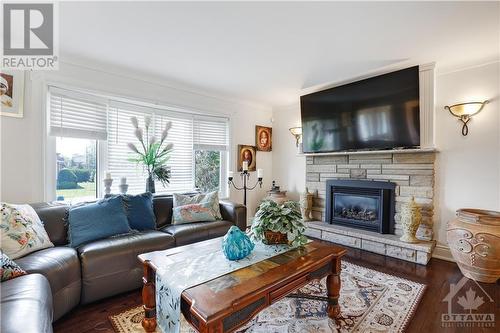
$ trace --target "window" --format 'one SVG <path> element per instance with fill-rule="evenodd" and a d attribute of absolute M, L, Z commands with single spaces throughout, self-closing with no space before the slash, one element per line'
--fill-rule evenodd
<path fill-rule="evenodd" d="M 128 160 L 134 155 L 127 146 L 129 142 L 138 143 L 130 117 L 137 117 L 140 127 L 144 127 L 144 117 L 151 117 L 150 135 L 159 138 L 168 121 L 172 124 L 166 142 L 173 144 L 174 149 L 167 164 L 171 170 L 170 184 L 164 186 L 156 181 L 156 193 L 188 192 L 197 188 L 203 191 L 219 190 L 221 196 L 227 196 L 227 184 L 221 180 L 227 176 L 228 156 L 228 119 L 224 117 L 201 116 L 185 111 L 137 102 L 128 101 L 62 89 L 55 87 L 49 87 L 49 105 L 50 135 L 56 137 L 57 172 L 56 193 L 58 199 L 75 201 L 90 198 L 90 191 L 94 197 L 102 195 L 99 191 L 104 171 L 111 173 L 113 180 L 112 193 L 119 193 L 118 186 L 122 177 L 126 177 L 129 185 L 128 193 L 141 193 L 145 191 L 147 176 L 143 167 Z M 63 189 L 64 186 L 75 186 L 75 184 L 63 184 L 58 172 L 63 169 L 74 169 L 73 165 L 83 158 L 90 161 L 80 165 L 79 169 L 89 169 L 93 178 L 86 182 L 77 182 L 77 188 Z M 70 178 L 74 179 L 68 171 L 64 171 Z"/>
<path fill-rule="evenodd" d="M 114 178 L 126 177 L 130 193 L 144 193 L 146 176 L 141 166 L 127 160 L 133 155 L 127 146 L 127 142 L 138 143 L 130 118 L 134 116 L 139 120 L 139 127 L 144 128 L 144 117 L 151 116 L 151 135 L 159 138 L 168 121 L 173 122 L 166 141 L 173 144 L 174 148 L 168 164 L 171 170 L 171 177 L 169 186 L 164 186 L 160 183 L 156 182 L 156 193 L 188 192 L 194 190 L 193 157 L 193 116 L 189 114 L 183 114 L 118 102 L 111 102 L 109 116 L 109 139 L 107 144 L 108 156 L 108 170 Z M 119 187 L 113 183 L 112 191 L 117 192 Z"/>
<path fill-rule="evenodd" d="M 98 195 L 98 188 L 97 184 L 98 176 L 97 161 L 98 141 L 107 139 L 106 111 L 108 106 L 102 101 L 85 95 L 56 88 L 52 88 L 49 92 L 49 106 L 50 110 L 49 119 L 50 123 L 49 130 L 50 135 L 56 137 L 55 157 L 55 199 L 63 201 L 75 202 L 95 199 Z"/>
<path fill-rule="evenodd" d="M 220 189 L 221 184 L 221 151 L 201 150 L 195 150 L 195 187 L 204 192 L 209 192 Z"/>
<path fill-rule="evenodd" d="M 228 131 L 227 120 L 207 117 L 198 117 L 194 119 L 194 133 L 195 187 L 204 192 L 212 191 L 217 189 L 227 187 L 223 180 L 227 177 L 226 169 L 222 166 L 227 165 L 227 153 Z"/>
<path fill-rule="evenodd" d="M 96 199 L 97 195 L 96 177 L 97 171 L 97 140 L 80 139 L 61 137 L 56 137 L 56 199 L 59 201 L 67 201 L 71 202 Z"/>

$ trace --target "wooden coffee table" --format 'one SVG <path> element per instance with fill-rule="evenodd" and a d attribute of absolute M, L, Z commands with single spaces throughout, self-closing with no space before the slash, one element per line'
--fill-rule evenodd
<path fill-rule="evenodd" d="M 181 296 L 181 310 L 187 321 L 198 331 L 202 333 L 220 333 L 231 332 L 242 326 L 260 311 L 285 296 L 289 293 L 313 280 L 327 276 L 328 312 L 329 317 L 334 318 L 338 316 L 340 312 L 338 301 L 340 290 L 341 257 L 346 253 L 345 249 L 325 242 L 313 241 L 301 248 L 297 248 L 185 290 Z M 190 249 L 194 249 L 202 243 L 197 243 L 163 251 L 152 252 L 138 255 L 144 266 L 143 289 L 142 293 L 145 316 L 141 324 L 147 332 L 154 332 L 156 327 L 155 282 L 155 256 L 179 256 L 188 258 L 190 254 Z M 202 242 L 220 250 L 221 238 Z"/>

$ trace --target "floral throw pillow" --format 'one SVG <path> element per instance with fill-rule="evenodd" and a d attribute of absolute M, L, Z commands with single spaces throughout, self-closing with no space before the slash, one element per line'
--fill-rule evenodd
<path fill-rule="evenodd" d="M 1 225 L 0 223 L 1 245 L 2 250 L 10 259 L 16 259 L 36 251 L 54 246 L 50 240 L 48 235 L 40 219 L 32 207 L 26 204 L 22 205 L 16 205 L 4 203 L 0 203 Z"/>
<path fill-rule="evenodd" d="M 174 193 L 173 196 L 173 206 L 176 207 L 188 205 L 192 204 L 207 203 L 209 206 L 212 213 L 216 220 L 222 220 L 222 218 L 220 210 L 218 192 L 214 191 L 204 194 L 200 194 L 193 196 L 186 195 Z M 175 223 L 175 215 L 174 218 L 174 225 Z"/>
<path fill-rule="evenodd" d="M 5 253 L 1 252 L 1 270 L 0 268 L 1 282 L 3 282 L 12 279 L 19 276 L 26 275 L 27 273 L 18 265 L 8 257 Z"/>
<path fill-rule="evenodd" d="M 199 204 L 190 204 L 182 206 L 174 207 L 173 210 L 174 224 L 181 224 L 194 222 L 215 221 L 216 219 L 212 212 L 211 208 L 209 203 L 201 203 Z"/>

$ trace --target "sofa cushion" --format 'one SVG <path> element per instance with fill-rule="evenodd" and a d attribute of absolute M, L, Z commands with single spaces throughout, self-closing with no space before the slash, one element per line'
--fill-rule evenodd
<path fill-rule="evenodd" d="M 42 220 L 44 227 L 48 234 L 50 239 L 55 246 L 64 245 L 68 244 L 68 230 L 67 223 L 68 205 L 60 202 L 53 202 L 51 203 L 44 202 L 40 203 L 36 203 L 30 204 L 35 210 L 40 219 Z"/>
<path fill-rule="evenodd" d="M 176 246 L 185 245 L 225 235 L 231 226 L 234 225 L 231 221 L 220 220 L 219 221 L 207 222 L 199 222 L 184 224 L 176 224 L 167 226 L 161 229 L 164 232 L 171 234 L 175 239 Z"/>
<path fill-rule="evenodd" d="M 96 241 L 86 244 L 78 248 L 82 271 L 82 289 L 81 302 L 84 304 L 120 293 L 139 288 L 142 284 L 143 269 L 137 257 L 140 254 L 153 251 L 162 250 L 174 247 L 175 241 L 171 235 L 158 231 L 144 231 Z"/>
<path fill-rule="evenodd" d="M 56 320 L 69 311 L 79 303 L 81 290 L 81 275 L 79 258 L 75 249 L 68 247 L 56 247 L 38 251 L 17 260 L 20 266 L 29 273 L 39 273 L 45 276 L 48 280 L 51 287 L 54 309 L 54 320 Z"/>
<path fill-rule="evenodd" d="M 12 260 L 2 251 L 0 251 L 1 259 L 1 270 L 0 274 L 1 278 L 1 282 L 2 282 L 27 274 L 19 265 Z"/>
<path fill-rule="evenodd" d="M 52 333 L 52 299 L 50 287 L 48 280 L 42 275 L 38 274 L 29 274 L 7 281 L 1 283 L 1 304 L 0 308 L 1 314 L 1 320 L 0 331 L 3 333 L 24 333 L 28 332 L 47 333 Z"/>
<path fill-rule="evenodd" d="M 54 246 L 50 240 L 48 235 L 40 219 L 33 208 L 29 205 L 16 205 L 4 203 L 0 203 L 0 229 L 2 249 L 11 259 L 16 259 L 35 251 Z"/>
<path fill-rule="evenodd" d="M 174 207 L 173 210 L 174 224 L 180 224 L 198 222 L 211 221 L 215 221 L 216 219 L 212 212 L 210 203 L 201 203 L 199 204 L 190 204 L 182 206 Z"/>
<path fill-rule="evenodd" d="M 105 238 L 116 235 L 127 233 L 131 231 L 123 205 L 123 200 L 121 196 L 117 196 L 100 200 L 96 202 L 76 206 L 70 208 L 68 217 L 70 245 L 73 247 L 77 247 L 87 242 Z"/>
<path fill-rule="evenodd" d="M 172 195 L 158 195 L 153 197 L 153 205 L 154 211 L 156 218 L 156 225 L 158 229 L 168 224 L 171 224 L 172 217 L 173 199 Z"/>

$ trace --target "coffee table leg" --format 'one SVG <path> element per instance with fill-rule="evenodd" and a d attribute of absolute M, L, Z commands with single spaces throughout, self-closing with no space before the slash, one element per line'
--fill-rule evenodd
<path fill-rule="evenodd" d="M 143 265 L 144 272 L 143 281 L 142 298 L 143 300 L 144 318 L 142 321 L 142 326 L 146 332 L 155 332 L 157 324 L 156 320 L 155 279 L 155 272 L 149 264 L 149 261 L 145 261 Z"/>
<path fill-rule="evenodd" d="M 328 306 L 327 311 L 330 318 L 334 319 L 340 315 L 340 307 L 338 303 L 340 293 L 341 283 L 340 275 L 341 269 L 341 258 L 336 258 L 333 262 L 333 269 L 332 273 L 327 276 L 327 284 Z"/>

